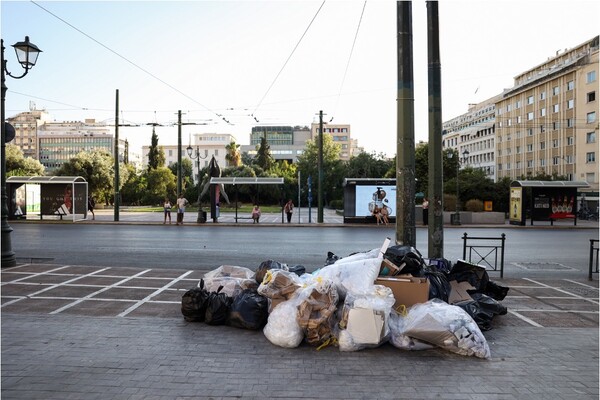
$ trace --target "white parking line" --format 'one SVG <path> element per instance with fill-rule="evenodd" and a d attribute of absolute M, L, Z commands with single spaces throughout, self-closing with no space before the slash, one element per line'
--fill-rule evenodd
<path fill-rule="evenodd" d="M 600 290 L 600 288 L 586 284 L 579 282 L 568 279 L 562 279 L 565 281 L 575 284 L 583 286 L 590 289 L 596 290 Z"/>
<path fill-rule="evenodd" d="M 590 302 L 597 305 L 600 304 L 597 300 L 595 300 L 583 297 L 565 290 L 555 287 L 548 285 L 542 283 L 529 278 L 523 278 L 523 279 L 539 285 L 545 288 L 548 288 L 553 289 L 559 292 L 564 293 L 573 297 L 579 299 Z"/>
<path fill-rule="evenodd" d="M 146 302 L 147 302 L 153 297 L 164 291 L 193 272 L 194 271 L 188 271 L 166 285 L 159 289 L 158 289 L 151 294 L 130 307 L 118 315 L 118 317 L 123 317 L 133 311 Z"/>
<path fill-rule="evenodd" d="M 24 274 L 28 274 L 22 278 L 17 279 L 12 281 L 9 281 L 1 283 L 1 286 L 8 284 L 16 283 L 24 280 L 27 279 L 44 275 L 49 275 L 56 271 L 66 268 L 70 267 L 68 266 L 64 266 L 57 268 L 47 271 L 33 274 L 31 273 L 14 271 L 14 273 Z M 74 276 L 73 274 L 69 274 L 69 276 Z"/>
<path fill-rule="evenodd" d="M 98 294 L 113 288 L 117 286 L 121 283 L 123 283 L 135 278 L 148 272 L 152 269 L 148 269 L 113 284 L 95 292 L 91 293 L 84 297 L 77 300 L 49 313 L 50 314 L 55 314 L 59 313 L 80 303 Z M 61 285 L 56 285 L 59 286 Z"/>
<path fill-rule="evenodd" d="M 540 324 L 534 321 L 511 309 L 510 308 L 507 312 L 516 316 L 522 320 L 530 324 L 535 327 L 543 328 L 543 325 Z"/>

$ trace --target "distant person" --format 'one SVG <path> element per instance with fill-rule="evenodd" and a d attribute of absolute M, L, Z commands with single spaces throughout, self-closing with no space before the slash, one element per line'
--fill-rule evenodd
<path fill-rule="evenodd" d="M 95 215 L 94 211 L 95 205 L 95 201 L 92 196 L 88 196 L 87 204 L 88 212 L 89 210 L 92 214 L 92 220 L 95 220 Z"/>
<path fill-rule="evenodd" d="M 166 224 L 167 217 L 169 221 L 169 224 L 171 224 L 171 211 L 172 207 L 173 207 L 168 198 L 165 198 L 163 205 L 164 211 L 164 220 L 163 224 Z"/>
<path fill-rule="evenodd" d="M 287 218 L 287 222 L 290 223 L 292 218 L 293 211 L 294 205 L 291 199 L 289 199 L 287 203 L 286 203 L 284 207 L 284 211 L 286 214 Z"/>
<path fill-rule="evenodd" d="M 255 204 L 252 211 L 252 215 L 253 223 L 259 223 L 259 220 L 261 215 L 261 211 L 259 206 Z"/>
<path fill-rule="evenodd" d="M 183 225 L 184 214 L 185 212 L 185 208 L 189 203 L 189 201 L 183 197 L 183 194 L 180 194 L 177 200 L 177 225 Z"/>
<path fill-rule="evenodd" d="M 428 198 L 424 198 L 422 204 L 423 220 L 423 224 L 427 226 L 428 224 L 428 209 L 429 203 L 427 199 Z"/>

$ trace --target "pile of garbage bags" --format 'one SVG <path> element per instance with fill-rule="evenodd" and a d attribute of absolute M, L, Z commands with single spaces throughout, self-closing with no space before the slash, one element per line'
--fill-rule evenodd
<path fill-rule="evenodd" d="M 329 345 L 337 346 L 340 351 L 355 351 L 379 346 L 387 342 L 402 350 L 424 350 L 438 347 L 461 355 L 490 358 L 490 350 L 482 331 L 491 329 L 494 316 L 506 314 L 507 310 L 501 303 L 509 289 L 491 281 L 484 267 L 461 260 L 453 264 L 445 259 L 424 259 L 416 248 L 408 246 L 389 246 L 389 237 L 382 247 L 341 257 L 329 252 L 323 267 L 310 274 L 300 265 L 291 266 L 274 260 L 265 261 L 254 271 L 245 267 L 223 265 L 205 274 L 197 286 L 187 291 L 182 297 L 181 311 L 186 321 L 220 325 L 224 324 L 243 329 L 263 330 L 264 335 L 272 344 L 287 348 L 295 348 L 303 342 L 319 348 Z"/>

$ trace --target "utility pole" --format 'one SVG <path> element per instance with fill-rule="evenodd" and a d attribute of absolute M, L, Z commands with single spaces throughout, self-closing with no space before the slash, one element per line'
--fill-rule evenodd
<path fill-rule="evenodd" d="M 428 258 L 443 258 L 444 231 L 443 226 L 443 182 L 442 151 L 442 113 L 441 90 L 441 69 L 439 45 L 439 18 L 437 1 L 427 1 L 428 53 L 428 84 L 429 111 L 428 180 L 429 210 L 430 215 L 428 227 Z"/>
<path fill-rule="evenodd" d="M 318 154 L 318 223 L 323 223 L 323 114 L 324 116 L 322 109 L 319 112 L 319 131 Z"/>
<path fill-rule="evenodd" d="M 178 165 L 177 174 L 177 199 L 181 193 L 182 189 L 182 155 L 181 157 L 182 151 L 182 124 L 181 117 L 182 119 L 182 114 L 181 110 L 178 110 L 178 152 L 177 161 Z"/>
<path fill-rule="evenodd" d="M 412 10 L 410 1 L 397 1 L 397 50 L 398 60 L 397 127 L 396 200 L 396 244 L 416 247 L 415 206 L 415 150 L 414 127 L 414 92 L 412 30 Z"/>
<path fill-rule="evenodd" d="M 116 96 L 115 119 L 115 131 L 114 158 L 114 221 L 117 222 L 119 221 L 120 193 L 119 162 L 119 155 L 118 151 L 119 137 L 119 91 L 120 90 L 116 89 Z"/>

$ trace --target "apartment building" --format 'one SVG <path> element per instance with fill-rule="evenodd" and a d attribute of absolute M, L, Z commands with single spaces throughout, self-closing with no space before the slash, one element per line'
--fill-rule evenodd
<path fill-rule="evenodd" d="M 45 167 L 48 174 L 58 169 L 65 163 L 78 154 L 83 151 L 88 152 L 98 150 L 103 150 L 114 156 L 114 136 L 109 126 L 104 123 L 95 122 L 95 119 L 87 119 L 83 121 L 46 122 L 38 127 L 38 159 Z M 126 146 L 125 141 L 120 140 L 118 153 L 120 162 L 125 161 L 125 150 Z"/>
<path fill-rule="evenodd" d="M 470 104 L 468 112 L 443 123 L 442 128 L 442 132 L 443 136 L 442 141 L 443 148 L 448 148 L 457 150 L 463 167 L 468 166 L 474 168 L 483 170 L 488 177 L 496 182 L 495 151 L 496 153 L 495 138 L 495 125 L 496 103 L 502 96 L 496 96 L 477 104 Z"/>
<path fill-rule="evenodd" d="M 20 113 L 13 117 L 7 119 L 7 122 L 11 124 L 15 129 L 15 139 L 11 142 L 22 150 L 25 157 L 30 157 L 34 159 L 38 159 L 38 127 L 50 120 L 50 115 L 44 110 L 36 110 L 33 104 L 30 107 L 30 111 Z"/>
<path fill-rule="evenodd" d="M 599 36 L 596 37 L 576 47 L 557 52 L 555 56 L 515 77 L 513 87 L 504 91 L 496 104 L 496 158 L 497 176 L 515 179 L 540 173 L 565 175 L 568 180 L 589 182 L 591 191 L 598 192 L 598 99 L 598 62 Z"/>
<path fill-rule="evenodd" d="M 341 148 L 340 155 L 339 154 L 340 160 L 347 161 L 353 156 L 364 150 L 358 146 L 357 140 L 351 138 L 351 129 L 349 124 L 339 124 L 323 123 L 323 133 L 331 135 L 334 142 L 340 144 Z M 311 123 L 311 139 L 315 140 L 318 136 L 320 132 L 320 127 L 319 123 Z"/>
<path fill-rule="evenodd" d="M 311 138 L 311 132 L 307 126 L 253 126 L 250 136 L 250 144 L 241 146 L 240 151 L 249 155 L 255 157 L 257 153 L 257 146 L 259 146 L 263 137 L 265 137 L 270 148 L 270 152 L 273 159 L 280 162 L 285 161 L 291 164 L 297 162 L 297 157 L 304 152 L 306 141 Z"/>

